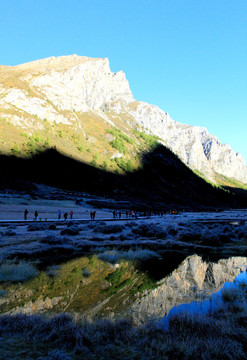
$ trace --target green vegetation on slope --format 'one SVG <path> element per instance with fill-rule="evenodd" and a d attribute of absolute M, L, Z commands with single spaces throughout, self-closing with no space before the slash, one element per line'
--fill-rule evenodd
<path fill-rule="evenodd" d="M 221 186 L 222 187 L 228 187 L 237 188 L 245 190 L 247 190 L 247 184 L 242 183 L 239 181 L 235 179 L 229 178 L 221 174 L 216 174 L 215 179 L 217 184 Z"/>
<path fill-rule="evenodd" d="M 88 114 L 72 113 L 80 122 L 82 126 L 78 127 L 48 122 L 46 119 L 42 120 L 35 115 L 26 121 L 33 121 L 38 124 L 32 130 L 24 131 L 14 125 L 11 121 L 6 118 L 0 119 L 0 152 L 3 154 L 9 154 L 21 157 L 29 157 L 39 153 L 49 148 L 55 148 L 63 154 L 105 170 L 123 173 L 131 172 L 141 167 L 141 158 L 143 153 L 151 150 L 154 146 L 158 144 L 156 137 L 149 135 L 137 130 L 134 131 L 130 126 L 126 126 L 123 131 L 113 126 L 109 128 L 102 118 L 93 114 Z M 68 118 L 73 115 L 67 114 Z M 13 113 L 9 115 L 17 115 Z M 107 138 L 109 134 L 111 138 Z"/>
<path fill-rule="evenodd" d="M 98 303 L 108 299 L 108 303 L 107 308 L 103 306 L 98 315 L 107 315 L 109 307 L 114 308 L 118 313 L 124 306 L 120 298 L 130 301 L 138 292 L 155 287 L 156 283 L 145 273 L 138 271 L 134 263 L 130 261 L 120 260 L 118 268 L 114 268 L 110 263 L 98 259 L 96 255 L 72 260 L 59 266 L 51 266 L 38 274 L 36 270 L 28 263 L 13 264 L 12 268 L 25 269 L 25 275 L 19 274 L 19 278 L 15 276 L 10 277 L 6 275 L 6 266 L 11 267 L 10 263 L 1 265 L 5 272 L 0 277 L 0 294 L 8 294 L 8 302 L 2 301 L 0 308 L 1 313 L 25 306 L 27 311 L 39 312 L 48 311 L 56 313 L 62 311 L 77 312 L 81 313 L 92 310 Z M 47 306 L 47 300 L 49 305 L 53 301 L 53 306 Z M 39 307 L 43 301 L 43 310 Z M 32 271 L 30 276 L 30 268 L 32 267 Z M 124 293 L 120 292 L 124 287 Z"/>

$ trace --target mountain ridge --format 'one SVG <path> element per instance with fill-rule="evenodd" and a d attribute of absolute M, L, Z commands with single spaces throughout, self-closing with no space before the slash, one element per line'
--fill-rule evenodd
<path fill-rule="evenodd" d="M 119 129 L 132 140 L 137 141 L 133 134 L 136 129 L 145 133 L 158 136 L 161 142 L 179 156 L 182 161 L 194 170 L 198 171 L 211 181 L 215 181 L 217 172 L 218 173 L 247 184 L 247 168 L 241 155 L 235 152 L 228 144 L 223 144 L 213 135 L 209 134 L 206 128 L 196 127 L 179 123 L 171 119 L 169 114 L 155 106 L 134 99 L 125 75 L 122 71 L 115 73 L 111 72 L 108 59 L 96 59 L 74 55 L 42 59 L 11 67 L 0 67 L 0 121 L 4 120 L 14 127 L 13 131 L 26 131 L 30 137 L 39 132 L 54 132 L 54 129 L 48 129 L 48 125 L 52 127 L 59 125 L 67 129 L 56 130 L 65 133 L 64 138 L 68 137 L 66 132 L 74 132 L 83 146 L 85 142 L 96 145 L 103 140 L 87 130 L 86 122 L 92 119 L 90 127 L 103 127 L 106 131 L 106 124 Z M 105 151 L 110 159 L 120 157 L 127 161 L 136 156 L 138 151 L 129 150 L 130 154 L 126 157 L 122 152 L 111 151 Z M 9 141 L 12 147 L 9 149 L 3 138 L 3 150 L 9 152 L 13 149 L 13 142 Z M 72 146 L 71 144 L 63 145 L 64 150 Z M 84 151 L 76 155 L 82 158 L 82 153 L 87 157 Z M 20 152 L 25 151 L 24 146 L 21 146 Z M 15 141 L 19 147 L 19 142 Z"/>

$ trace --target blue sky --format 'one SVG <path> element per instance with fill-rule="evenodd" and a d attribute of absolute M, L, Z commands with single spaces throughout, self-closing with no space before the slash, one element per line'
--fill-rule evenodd
<path fill-rule="evenodd" d="M 89 0 L 0 0 L 0 65 L 15 65 L 47 57 L 75 54 L 92 57 L 109 57 L 111 71 L 124 70 L 135 98 L 158 106 L 169 114 L 174 120 L 192 125 L 204 126 L 223 143 L 229 143 L 234 150 L 240 152 L 247 162 L 247 147 L 246 143 L 247 129 L 247 0 Z"/>

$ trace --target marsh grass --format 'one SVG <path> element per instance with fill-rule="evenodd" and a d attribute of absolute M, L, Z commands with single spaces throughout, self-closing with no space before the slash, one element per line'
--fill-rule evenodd
<path fill-rule="evenodd" d="M 57 277 L 59 274 L 59 270 L 62 268 L 58 265 L 52 265 L 48 267 L 46 271 L 47 275 L 51 277 Z"/>
<path fill-rule="evenodd" d="M 154 320 L 140 327 L 135 327 L 127 320 L 121 320 L 114 322 L 107 320 L 90 322 L 78 317 L 74 318 L 66 314 L 62 314 L 51 318 L 39 316 L 15 315 L 16 316 L 4 315 L 0 317 L 0 351 L 3 359 L 12 358 L 18 360 L 23 358 L 23 354 L 28 354 L 28 359 L 51 360 L 77 360 L 82 359 L 93 360 L 100 359 L 104 360 L 121 359 L 135 360 L 140 359 L 175 360 L 184 359 L 188 360 L 197 359 L 211 360 L 213 359 L 242 360 L 246 359 L 247 351 L 246 343 L 247 337 L 247 313 L 244 309 L 240 314 L 231 314 L 227 311 L 222 311 L 202 316 L 196 316 L 185 314 L 174 315 L 170 320 L 169 329 L 164 328 L 158 320 Z"/>
<path fill-rule="evenodd" d="M 98 254 L 98 258 L 105 261 L 112 263 L 117 263 L 119 260 L 124 259 L 133 261 L 140 260 L 146 260 L 152 258 L 158 258 L 159 256 L 158 254 L 153 251 L 146 249 L 137 248 L 134 250 L 130 249 L 127 251 L 109 250 Z"/>
<path fill-rule="evenodd" d="M 38 275 L 38 272 L 36 268 L 30 263 L 28 263 L 24 261 L 20 262 L 16 262 L 6 261 L 0 265 L 0 282 L 23 282 L 29 280 L 29 279 Z"/>
<path fill-rule="evenodd" d="M 222 297 L 223 301 L 230 303 L 231 301 L 231 303 L 236 302 L 236 301 L 241 299 L 241 295 L 238 291 L 237 293 L 234 288 L 230 288 L 228 289 L 223 289 L 222 293 Z"/>

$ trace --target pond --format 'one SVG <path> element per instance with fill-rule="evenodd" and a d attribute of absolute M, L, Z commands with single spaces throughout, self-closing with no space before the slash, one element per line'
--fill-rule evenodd
<path fill-rule="evenodd" d="M 123 259 L 114 264 L 101 259 L 96 255 L 74 259 L 57 266 L 51 266 L 27 281 L 18 283 L 5 282 L 0 283 L 0 312 L 14 314 L 18 313 L 31 314 L 54 314 L 65 312 L 76 314 L 81 317 L 92 319 L 99 318 L 108 318 L 113 319 L 126 318 L 131 320 L 136 325 L 141 325 L 152 319 L 161 319 L 168 315 L 164 321 L 164 325 L 172 314 L 182 312 L 205 313 L 220 305 L 222 301 L 221 292 L 228 287 L 233 286 L 240 281 L 247 281 L 246 271 L 247 257 L 232 257 L 214 262 L 203 260 L 199 255 L 191 255 L 180 260 L 177 254 L 167 256 L 161 260 L 154 258 L 147 267 L 130 260 Z M 14 272 L 17 268 L 8 263 L 6 270 Z M 158 279 L 153 277 L 159 271 L 164 276 Z M 170 267 L 172 262 L 175 267 Z"/>
<path fill-rule="evenodd" d="M 247 270 L 246 272 L 241 273 L 235 278 L 233 282 L 226 282 L 222 288 L 222 289 L 211 295 L 210 299 L 205 299 L 205 295 L 203 291 L 198 292 L 198 300 L 192 302 L 188 304 L 183 304 L 173 307 L 170 311 L 168 315 L 164 317 L 164 318 L 161 322 L 164 327 L 169 328 L 169 319 L 173 316 L 178 314 L 199 315 L 203 315 L 208 314 L 215 311 L 223 306 L 225 302 L 223 297 L 229 297 L 236 292 L 240 291 L 241 287 L 247 287 Z"/>

